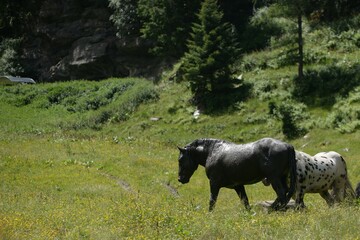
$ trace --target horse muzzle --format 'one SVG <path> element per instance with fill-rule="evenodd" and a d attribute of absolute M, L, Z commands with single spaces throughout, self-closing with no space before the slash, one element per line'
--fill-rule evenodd
<path fill-rule="evenodd" d="M 182 183 L 183 184 L 185 184 L 189 182 L 189 179 L 185 179 L 185 178 L 179 176 L 178 179 L 178 181 Z"/>

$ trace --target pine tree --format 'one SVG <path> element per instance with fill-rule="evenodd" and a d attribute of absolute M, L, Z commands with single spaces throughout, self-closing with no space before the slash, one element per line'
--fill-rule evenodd
<path fill-rule="evenodd" d="M 138 14 L 142 21 L 141 31 L 142 37 L 150 41 L 153 45 L 150 50 L 151 53 L 158 56 L 171 56 L 177 58 L 183 55 L 186 50 L 186 40 L 189 36 L 192 22 L 196 19 L 196 13 L 200 7 L 201 0 L 138 0 Z"/>
<path fill-rule="evenodd" d="M 196 105 L 208 108 L 216 107 L 220 105 L 226 105 L 227 97 L 235 87 L 237 79 L 232 78 L 231 68 L 238 56 L 239 51 L 236 45 L 232 26 L 228 23 L 223 23 L 223 14 L 218 5 L 216 0 L 205 0 L 198 15 L 199 22 L 194 24 L 193 23 L 191 38 L 188 43 L 188 51 L 183 58 L 180 70 L 185 80 L 190 82 L 190 87 L 193 94 L 193 98 Z"/>

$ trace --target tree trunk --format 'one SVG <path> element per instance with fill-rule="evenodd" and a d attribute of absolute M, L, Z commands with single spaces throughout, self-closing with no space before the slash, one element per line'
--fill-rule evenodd
<path fill-rule="evenodd" d="M 298 77 L 300 81 L 303 79 L 303 46 L 302 29 L 302 17 L 301 12 L 298 16 Z"/>

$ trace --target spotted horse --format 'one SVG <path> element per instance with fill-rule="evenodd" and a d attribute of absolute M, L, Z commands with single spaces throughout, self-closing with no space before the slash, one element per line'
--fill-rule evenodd
<path fill-rule="evenodd" d="M 297 176 L 295 192 L 293 197 L 295 200 L 295 208 L 300 209 L 305 208 L 304 199 L 305 193 L 319 193 L 325 200 L 330 207 L 335 203 L 341 202 L 347 197 L 351 199 L 355 199 L 355 193 L 348 178 L 346 163 L 342 156 L 338 153 L 333 151 L 329 152 L 321 152 L 313 156 L 300 151 L 296 151 L 296 158 Z M 265 178 L 262 182 L 266 185 L 268 185 L 267 181 Z M 330 194 L 328 190 L 333 190 Z"/>

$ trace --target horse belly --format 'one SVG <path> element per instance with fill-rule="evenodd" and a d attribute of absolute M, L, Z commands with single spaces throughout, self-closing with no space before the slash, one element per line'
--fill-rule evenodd
<path fill-rule="evenodd" d="M 249 166 L 245 168 L 245 167 L 244 167 L 235 166 L 224 169 L 223 176 L 222 178 L 224 182 L 224 187 L 232 188 L 239 185 L 247 185 L 254 184 L 260 181 L 264 178 L 264 176 L 257 166 L 253 166 L 251 167 Z"/>
<path fill-rule="evenodd" d="M 240 146 L 236 145 L 237 146 L 230 146 L 222 148 L 222 150 L 212 156 L 206 167 L 206 171 L 209 178 L 217 179 L 215 181 L 224 187 L 232 188 L 239 185 L 248 185 L 256 183 L 269 176 L 265 173 L 270 169 L 276 172 L 279 168 L 284 168 L 281 164 L 279 165 L 276 161 L 277 166 L 273 166 L 273 163 L 270 163 L 269 160 L 262 151 L 249 145 Z"/>

